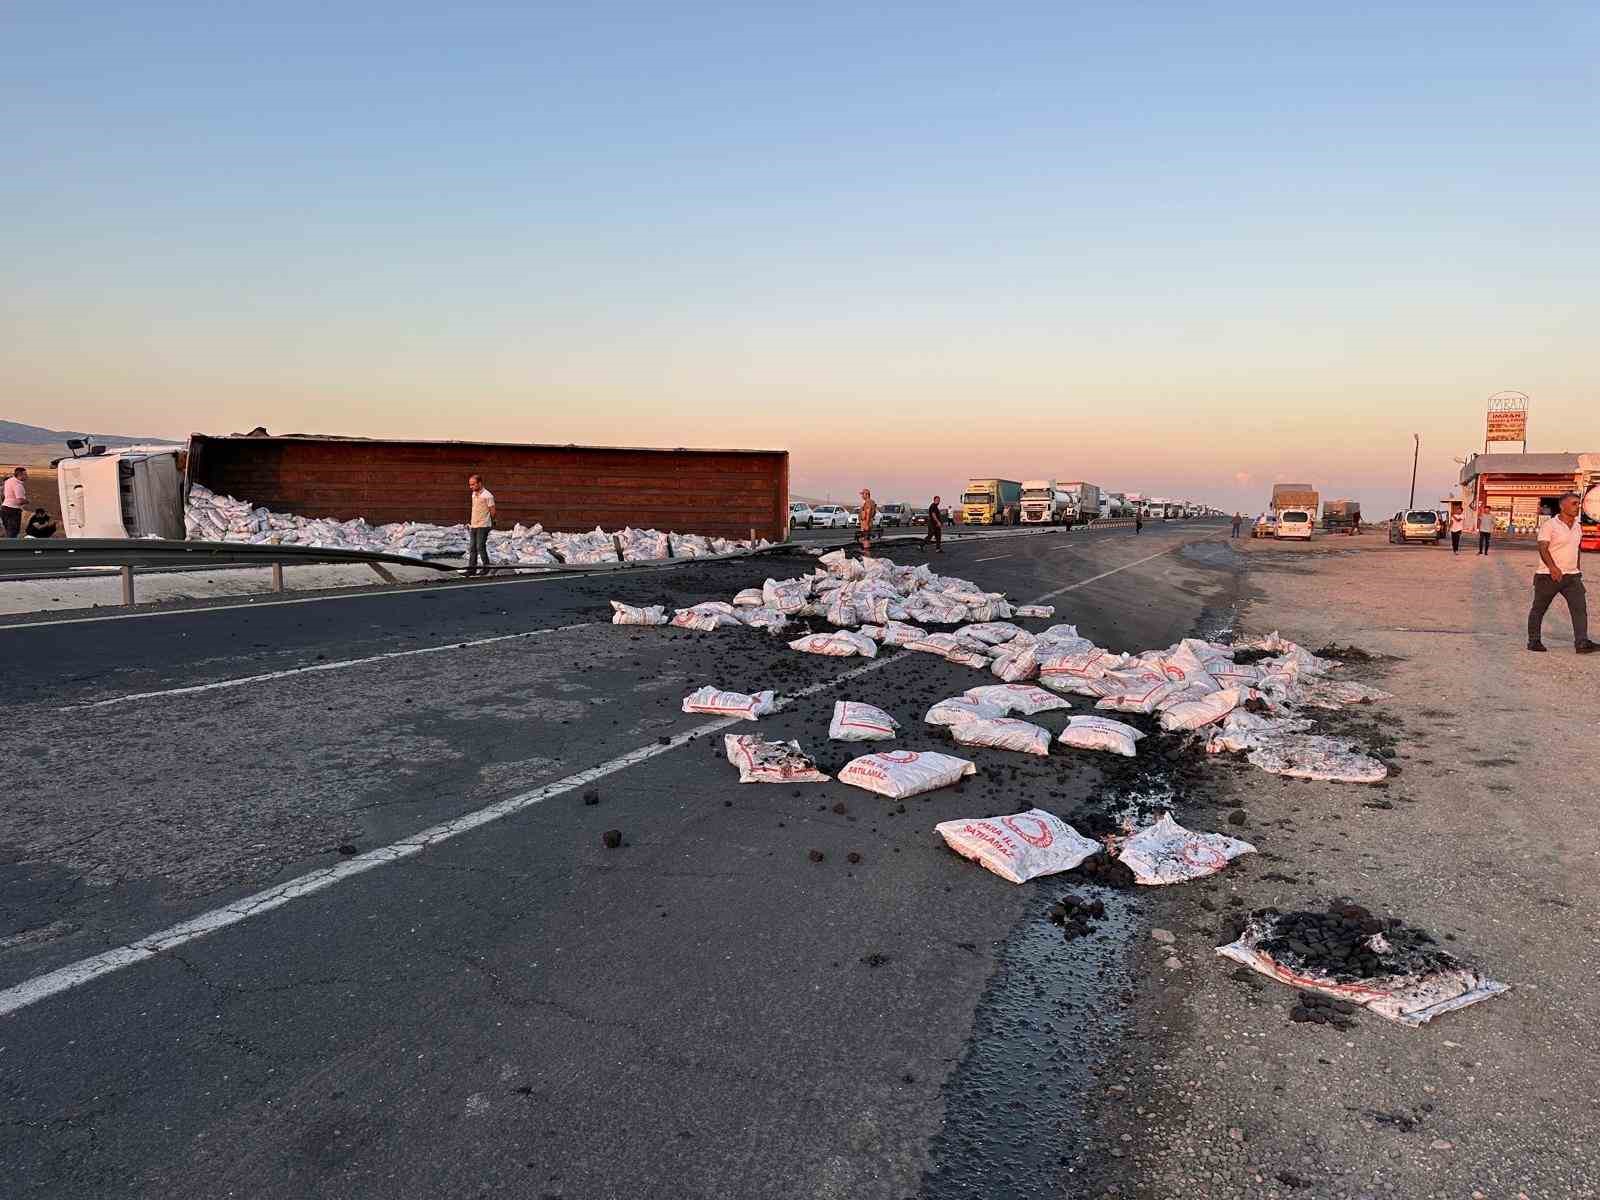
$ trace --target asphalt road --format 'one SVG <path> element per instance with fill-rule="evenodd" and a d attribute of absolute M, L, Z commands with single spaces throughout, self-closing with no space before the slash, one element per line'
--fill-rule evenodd
<path fill-rule="evenodd" d="M 52 972 L 236 904 L 225 926 L 0 1015 L 0 1195 L 752 1197 L 1056 1194 L 1048 1172 L 964 1190 L 949 1160 L 968 1151 L 943 1123 L 959 1104 L 1012 1105 L 969 1078 L 1043 893 L 1007 885 L 949 854 L 931 834 L 936 821 L 1039 804 L 1064 813 L 1105 798 L 1108 766 L 1085 754 L 1035 759 L 978 750 L 979 777 L 901 806 L 839 784 L 740 788 L 709 719 L 680 713 L 680 698 L 702 682 L 795 697 L 754 731 L 802 740 L 832 772 L 854 755 L 824 734 L 835 698 L 877 702 L 902 722 L 901 747 L 945 748 L 920 720 L 930 702 L 989 678 L 926 656 L 897 651 L 870 664 L 800 655 L 757 632 L 613 628 L 606 599 L 683 604 L 809 568 L 799 555 L 575 578 L 464 584 L 1 630 L 15 742 L 0 825 L 0 985 L 16 998 Z M 1111 648 L 1143 649 L 1225 622 L 1238 584 L 1226 547 L 1186 545 L 1218 537 L 1220 525 L 953 540 L 934 566 L 1028 601 L 1053 595 L 1061 619 Z M 318 890 L 240 905 L 276 885 L 367 862 Z M 413 853 L 384 850 L 452 820 L 451 832 Z M 1078 1040 L 1111 1024 L 1080 1010 Z M 472 828 L 473 814 L 500 802 L 508 815 Z"/>

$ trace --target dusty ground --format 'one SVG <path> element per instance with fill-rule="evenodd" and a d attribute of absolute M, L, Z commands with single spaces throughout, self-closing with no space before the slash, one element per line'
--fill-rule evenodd
<path fill-rule="evenodd" d="M 1338 728 L 1393 754 L 1391 780 L 1374 788 L 1281 780 L 1249 769 L 1234 773 L 1234 798 L 1249 814 L 1243 833 L 1262 848 L 1208 888 L 1168 889 L 1151 910 L 1152 920 L 1177 934 L 1174 945 L 1146 943 L 1132 1047 L 1102 1076 L 1103 1141 L 1091 1158 L 1103 1166 L 1088 1194 L 1151 1197 L 1593 1197 L 1600 1186 L 1596 1102 L 1600 1087 L 1600 1006 L 1595 993 L 1600 902 L 1591 814 L 1600 751 L 1592 709 L 1600 660 L 1575 658 L 1565 611 L 1547 620 L 1545 656 L 1523 650 L 1532 548 L 1501 546 L 1487 560 L 1441 547 L 1396 547 L 1370 536 L 1297 545 L 1242 541 L 1250 588 L 1238 622 L 1246 634 L 1280 630 L 1313 649 L 1338 641 L 1386 657 L 1342 672 L 1393 691 L 1396 699 L 1340 718 Z M 1414 1031 L 1362 1013 L 1350 1030 L 1289 1022 L 1293 992 L 1215 957 L 1230 914 L 1260 906 L 1311 907 L 1341 894 L 1429 929 L 1515 990 Z"/>

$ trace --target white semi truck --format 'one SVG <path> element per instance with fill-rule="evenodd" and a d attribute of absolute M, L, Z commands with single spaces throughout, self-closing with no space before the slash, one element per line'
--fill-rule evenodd
<path fill-rule="evenodd" d="M 1072 510 L 1072 498 L 1060 488 L 1055 480 L 1034 479 L 1022 481 L 1021 504 L 1021 522 L 1025 524 L 1060 524 L 1064 522 L 1070 523 L 1070 514 Z"/>

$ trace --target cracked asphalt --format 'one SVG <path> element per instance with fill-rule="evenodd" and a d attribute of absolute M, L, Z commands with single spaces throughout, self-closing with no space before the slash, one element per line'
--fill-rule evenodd
<path fill-rule="evenodd" d="M 918 1194 L 936 1166 L 936 1141 L 1002 948 L 1029 919 L 1029 896 L 949 854 L 931 833 L 936 821 L 1035 803 L 1066 812 L 1103 783 L 1103 767 L 1087 754 L 1030 761 L 979 749 L 977 779 L 900 805 L 842 785 L 738 786 L 717 734 L 670 747 L 598 779 L 596 805 L 575 788 L 0 1018 L 0 1193 L 9 1196 L 225 1196 L 902 1197 Z M 0 989 L 86 958 L 706 724 L 678 707 L 695 685 L 816 691 L 750 729 L 801 740 L 833 772 L 861 748 L 826 741 L 826 716 L 837 697 L 881 704 L 903 723 L 902 746 L 945 748 L 920 720 L 928 703 L 981 681 L 972 671 L 907 651 L 838 688 L 827 686 L 862 663 L 798 655 L 760 632 L 613 628 L 606 601 L 688 603 L 810 568 L 802 555 L 570 579 L 368 592 L 354 598 L 5 631 L 13 754 L 0 819 Z M 1056 600 L 1058 616 L 1115 649 L 1164 645 L 1230 608 L 1238 577 L 1223 551 L 1182 549 L 1217 532 L 1192 526 L 954 541 L 934 566 L 1026 600 L 1126 566 Z M 535 630 L 541 635 L 94 708 L 120 697 Z M 897 561 L 924 561 L 919 549 L 893 547 Z"/>

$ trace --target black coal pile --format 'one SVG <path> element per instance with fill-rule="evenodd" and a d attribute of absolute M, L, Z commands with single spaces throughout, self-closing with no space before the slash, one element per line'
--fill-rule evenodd
<path fill-rule="evenodd" d="M 1105 917 L 1104 902 L 1097 899 L 1084 899 L 1068 893 L 1050 908 L 1048 915 L 1052 922 L 1062 927 L 1065 940 L 1070 941 L 1087 935 L 1092 931 L 1093 923 Z"/>
<path fill-rule="evenodd" d="M 1252 916 L 1268 923 L 1271 933 L 1259 942 L 1260 949 L 1277 961 L 1341 981 L 1354 981 L 1392 975 L 1419 975 L 1456 968 L 1462 964 L 1436 945 L 1432 936 L 1393 917 L 1380 917 L 1349 899 L 1335 899 L 1325 912 L 1259 910 Z"/>
<path fill-rule="evenodd" d="M 1118 859 L 1107 853 L 1098 853 L 1090 856 L 1071 872 L 1085 882 L 1118 889 L 1130 889 L 1137 886 L 1136 877 L 1133 871 Z"/>
<path fill-rule="evenodd" d="M 1318 657 L 1343 662 L 1366 663 L 1374 661 L 1376 657 L 1370 653 L 1352 645 L 1341 646 L 1336 643 L 1331 643 L 1313 652 Z"/>
<path fill-rule="evenodd" d="M 1350 1018 L 1359 1008 L 1353 1003 L 1309 992 L 1300 992 L 1289 1012 L 1290 1022 L 1327 1025 L 1340 1029 L 1353 1029 L 1355 1022 Z"/>

